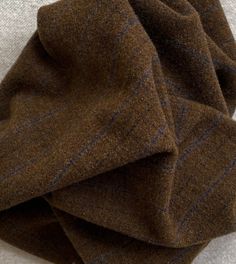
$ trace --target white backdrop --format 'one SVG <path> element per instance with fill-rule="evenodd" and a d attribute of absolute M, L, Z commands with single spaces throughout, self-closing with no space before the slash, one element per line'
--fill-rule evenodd
<path fill-rule="evenodd" d="M 54 2 L 56 0 L 0 0 L 0 81 L 1 81 L 18 56 L 28 40 L 36 28 L 36 17 L 38 8 L 43 5 Z M 195 260 L 193 264 L 236 264 L 236 233 L 213 240 L 207 247 Z M 0 240 L 0 264 L 47 264 L 48 262 L 39 259 L 11 246 Z M 224 9 L 232 30 L 236 38 L 236 0 L 221 0 Z"/>

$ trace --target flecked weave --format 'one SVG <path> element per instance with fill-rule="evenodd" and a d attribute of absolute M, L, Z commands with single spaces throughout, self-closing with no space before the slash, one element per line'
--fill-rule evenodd
<path fill-rule="evenodd" d="M 20 56 L 0 85 L 0 238 L 21 248 L 55 263 L 83 263 L 87 264 L 104 263 L 124 264 L 149 263 L 191 263 L 193 259 L 208 243 L 212 238 L 235 231 L 236 137 L 236 126 L 231 117 L 235 109 L 236 97 L 236 55 L 235 42 L 218 0 L 129 0 L 92 0 L 61 0 L 54 4 L 40 8 L 38 15 L 38 28 Z"/>

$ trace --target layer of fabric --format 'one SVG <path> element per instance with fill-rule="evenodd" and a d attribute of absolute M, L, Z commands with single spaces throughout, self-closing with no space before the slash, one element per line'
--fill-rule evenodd
<path fill-rule="evenodd" d="M 212 238 L 235 231 L 236 147 L 236 126 L 231 117 L 235 109 L 236 95 L 236 54 L 235 43 L 218 0 L 199 1 L 195 0 L 134 0 L 107 1 L 103 0 L 62 0 L 54 4 L 40 8 L 38 15 L 38 28 L 19 58 L 0 85 L 0 224 L 0 237 L 8 242 L 55 263 L 128 263 L 190 263 L 200 250 L 205 247 Z"/>

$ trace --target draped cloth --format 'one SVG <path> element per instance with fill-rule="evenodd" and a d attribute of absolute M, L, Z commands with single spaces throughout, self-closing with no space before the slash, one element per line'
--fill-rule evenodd
<path fill-rule="evenodd" d="M 57 264 L 109 264 L 160 264 L 191 263 L 195 257 L 213 238 L 236 231 L 236 123 L 231 119 L 236 103 L 236 49 L 234 40 L 218 0 L 61 0 L 39 9 L 37 29 L 20 56 L 0 85 L 0 238 L 24 250 Z"/>

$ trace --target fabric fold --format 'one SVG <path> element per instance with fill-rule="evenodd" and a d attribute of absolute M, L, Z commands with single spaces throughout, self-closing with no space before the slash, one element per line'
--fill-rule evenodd
<path fill-rule="evenodd" d="M 236 125 L 232 118 L 236 102 L 236 53 L 235 42 L 218 0 L 199 1 L 195 0 L 121 0 L 117 1 L 95 0 L 61 0 L 53 4 L 40 8 L 38 15 L 38 28 L 14 65 L 0 85 L 0 238 L 54 263 L 77 263 L 81 264 L 110 263 L 191 263 L 195 256 L 214 238 L 235 231 L 236 149 Z"/>

